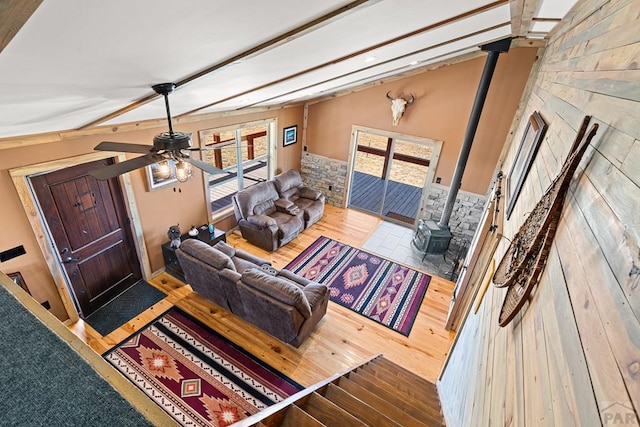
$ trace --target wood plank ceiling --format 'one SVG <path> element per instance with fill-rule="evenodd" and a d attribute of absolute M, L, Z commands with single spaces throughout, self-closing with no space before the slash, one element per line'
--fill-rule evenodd
<path fill-rule="evenodd" d="M 0 83 L 0 148 L 19 137 L 161 119 L 165 116 L 164 103 L 149 87 L 155 83 L 176 82 L 178 89 L 171 97 L 172 113 L 176 116 L 271 107 L 309 102 L 379 81 L 478 53 L 480 45 L 506 37 L 514 37 L 516 43 L 539 44 L 576 0 L 467 0 L 460 2 L 445 0 L 317 0 L 313 2 L 291 2 L 287 0 L 253 1 L 192 0 L 188 7 L 174 0 L 103 1 L 87 0 L 78 3 L 4 0 L 0 1 Z"/>

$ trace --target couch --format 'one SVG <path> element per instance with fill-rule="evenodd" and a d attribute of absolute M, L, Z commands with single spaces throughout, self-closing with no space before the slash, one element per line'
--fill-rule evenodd
<path fill-rule="evenodd" d="M 232 202 L 236 219 L 243 237 L 251 243 L 268 251 L 274 251 L 296 237 L 304 228 L 303 212 L 291 201 L 280 198 L 273 181 L 264 181 L 240 191 L 232 197 Z"/>
<path fill-rule="evenodd" d="M 303 211 L 305 224 L 303 228 L 307 228 L 322 218 L 324 211 L 325 197 L 320 191 L 304 186 L 300 173 L 296 169 L 292 169 L 274 177 L 274 183 L 280 198 L 291 201 Z"/>
<path fill-rule="evenodd" d="M 329 292 L 327 286 L 309 280 L 284 269 L 280 270 L 273 268 L 269 262 L 221 242 L 212 247 L 196 239 L 188 239 L 175 251 L 185 275 L 185 279 L 194 291 L 284 342 L 297 347 L 307 338 L 326 313 L 329 297 Z"/>

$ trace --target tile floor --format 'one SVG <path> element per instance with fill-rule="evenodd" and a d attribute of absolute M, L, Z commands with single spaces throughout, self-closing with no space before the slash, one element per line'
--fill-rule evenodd
<path fill-rule="evenodd" d="M 455 240 L 451 243 L 446 259 L 441 255 L 435 254 L 426 256 L 423 263 L 423 253 L 417 250 L 412 244 L 412 240 L 414 236 L 414 229 L 409 227 L 389 222 L 383 221 L 361 248 L 367 251 L 375 253 L 387 258 L 425 272 L 431 274 L 451 280 L 455 281 L 456 275 L 452 273 L 455 255 L 459 250 L 458 244 Z"/>

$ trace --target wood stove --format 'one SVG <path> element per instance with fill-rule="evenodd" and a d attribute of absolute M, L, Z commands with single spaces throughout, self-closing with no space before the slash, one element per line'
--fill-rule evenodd
<path fill-rule="evenodd" d="M 428 254 L 445 254 L 448 248 L 452 238 L 452 234 L 447 226 L 442 226 L 434 221 L 421 219 L 418 223 L 417 229 L 412 244 L 419 250 L 424 253 L 424 257 Z"/>

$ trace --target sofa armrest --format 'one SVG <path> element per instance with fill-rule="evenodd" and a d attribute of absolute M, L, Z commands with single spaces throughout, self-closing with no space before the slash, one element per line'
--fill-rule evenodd
<path fill-rule="evenodd" d="M 228 280 L 229 282 L 234 283 L 235 283 L 242 278 L 241 274 L 234 270 L 228 269 L 222 269 L 224 270 L 220 270 L 218 274 L 222 277 Z"/>
<path fill-rule="evenodd" d="M 307 187 L 300 187 L 299 190 L 299 197 L 314 200 L 318 200 L 321 198 L 322 194 L 320 191 Z"/>
<path fill-rule="evenodd" d="M 258 257 L 248 252 L 241 249 L 236 249 L 235 252 L 235 256 L 241 258 L 259 266 L 265 265 L 271 265 L 271 262 Z"/>
<path fill-rule="evenodd" d="M 252 215 L 245 218 L 248 222 L 261 228 L 266 228 L 275 227 L 277 230 L 277 222 L 272 218 L 268 216 L 264 215 Z"/>
<path fill-rule="evenodd" d="M 303 288 L 309 284 L 314 282 L 308 279 L 298 275 L 290 271 L 285 269 L 281 269 L 277 275 L 285 278 L 297 284 Z"/>
<path fill-rule="evenodd" d="M 288 199 L 280 198 L 274 202 L 276 209 L 276 211 L 296 216 L 299 212 L 299 207 L 289 200 Z"/>
<path fill-rule="evenodd" d="M 328 288 L 325 284 L 321 284 L 316 282 L 312 282 L 303 288 L 303 292 L 312 310 L 312 312 L 316 310 L 316 308 L 322 305 L 325 300 L 328 300 Z"/>
<path fill-rule="evenodd" d="M 276 209 L 281 211 L 285 211 L 293 207 L 294 203 L 292 201 L 282 198 L 280 198 L 274 202 Z"/>

